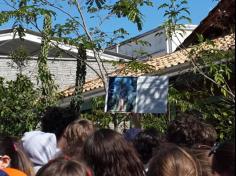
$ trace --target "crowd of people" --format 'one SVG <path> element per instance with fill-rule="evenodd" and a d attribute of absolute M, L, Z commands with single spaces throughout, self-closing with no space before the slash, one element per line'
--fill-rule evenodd
<path fill-rule="evenodd" d="M 234 158 L 235 150 L 234 141 L 217 142 L 217 134 L 213 126 L 190 114 L 181 114 L 174 120 L 169 123 L 165 134 L 161 134 L 155 129 L 130 129 L 122 134 L 110 129 L 97 129 L 91 121 L 78 118 L 77 114 L 67 108 L 52 107 L 48 109 L 42 118 L 41 123 L 41 130 L 26 132 L 20 139 L 2 134 L 0 136 L 0 176 L 234 176 L 235 169 Z"/>

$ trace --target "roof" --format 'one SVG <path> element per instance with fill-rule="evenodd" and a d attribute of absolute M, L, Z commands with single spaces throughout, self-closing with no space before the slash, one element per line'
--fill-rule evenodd
<path fill-rule="evenodd" d="M 157 74 L 166 70 L 173 67 L 180 66 L 186 63 L 190 63 L 190 59 L 186 53 L 186 50 L 180 50 L 175 52 L 161 57 L 157 57 L 143 63 L 150 65 L 156 70 L 154 72 Z M 211 41 L 215 42 L 214 43 L 214 48 L 217 49 L 227 51 L 235 48 L 235 33 L 231 33 L 233 34 L 225 35 L 224 37 L 220 37 Z M 83 88 L 83 92 L 88 92 L 97 89 L 102 88 L 104 89 L 103 81 L 99 78 L 92 80 L 85 83 Z M 125 69 L 120 69 L 113 72 L 108 75 L 111 76 L 138 76 L 145 75 L 145 73 L 141 73 L 141 72 L 137 73 L 130 71 L 128 73 L 123 70 Z M 63 97 L 68 97 L 74 95 L 75 89 L 75 87 L 71 87 L 63 91 L 62 94 Z M 200 48 L 207 49 L 205 50 L 210 49 L 211 45 L 208 45 L 207 43 L 203 43 L 199 45 Z M 192 49 L 192 47 L 190 47 L 186 49 L 188 50 L 188 51 Z"/>
<path fill-rule="evenodd" d="M 29 54 L 32 54 L 33 56 L 38 55 L 40 50 L 42 37 L 41 33 L 26 29 L 25 30 L 25 34 L 22 38 L 25 40 L 21 40 L 17 33 L 15 33 L 14 29 L 6 29 L 4 30 L 0 30 L 0 55 L 8 55 L 19 46 L 23 46 L 28 50 Z M 101 51 L 100 56 L 102 60 L 109 61 L 129 60 L 132 58 L 127 56 L 109 51 Z M 52 47 L 56 45 L 61 49 L 66 51 L 66 53 L 70 53 L 71 54 L 67 54 L 63 53 L 62 57 L 66 58 L 67 57 L 71 58 L 72 53 L 77 53 L 77 50 L 78 51 L 76 47 L 71 45 L 67 45 L 63 43 L 59 43 L 53 40 L 51 42 Z M 52 48 L 49 52 L 49 57 L 57 57 L 59 53 L 55 48 Z M 93 58 L 94 54 L 92 50 L 87 50 L 87 55 L 89 58 Z"/>
<path fill-rule="evenodd" d="M 181 45 L 181 46 L 188 47 L 189 45 L 193 45 L 198 43 L 198 39 L 197 34 L 201 34 L 205 38 L 210 39 L 214 39 L 220 36 L 231 33 L 232 32 L 232 28 L 235 28 L 235 0 L 220 0 L 218 4 L 210 11 L 206 18 L 202 20 L 200 24 L 198 26 L 184 41 Z M 179 51 L 180 47 L 176 49 Z"/>

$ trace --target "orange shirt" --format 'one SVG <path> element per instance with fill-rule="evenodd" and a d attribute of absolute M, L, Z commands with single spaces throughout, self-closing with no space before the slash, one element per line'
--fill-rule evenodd
<path fill-rule="evenodd" d="M 26 174 L 19 170 L 11 168 L 3 168 L 5 169 L 1 169 L 8 174 L 10 176 L 28 176 Z"/>

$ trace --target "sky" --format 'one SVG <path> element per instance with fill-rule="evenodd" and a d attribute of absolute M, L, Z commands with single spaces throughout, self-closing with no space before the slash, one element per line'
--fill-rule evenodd
<path fill-rule="evenodd" d="M 157 10 L 157 5 L 159 4 L 155 3 L 156 7 L 152 8 L 150 7 L 146 7 L 142 9 L 142 12 L 144 16 L 144 22 L 143 29 L 142 31 L 138 31 L 136 25 L 122 19 L 118 21 L 120 22 L 114 21 L 110 21 L 104 25 L 105 30 L 106 29 L 110 29 L 116 27 L 116 28 L 121 27 L 119 26 L 125 27 L 130 30 L 129 31 L 130 37 L 146 32 L 159 26 L 164 23 L 163 22 L 163 12 L 161 12 Z M 189 0 L 189 5 L 188 3 L 189 9 L 191 14 L 190 17 L 192 20 L 192 24 L 194 24 L 198 25 L 208 14 L 217 4 L 217 2 L 213 0 Z M 162 1 L 163 2 L 166 0 L 157 0 L 158 2 Z"/>
<path fill-rule="evenodd" d="M 126 29 L 127 30 L 129 34 L 126 38 L 130 38 L 135 36 L 153 29 L 159 26 L 163 23 L 164 19 L 163 18 L 163 11 L 158 11 L 157 7 L 159 3 L 165 2 L 168 0 L 156 0 L 154 7 L 146 7 L 142 8 L 142 12 L 144 16 L 143 30 L 142 31 L 138 31 L 137 26 L 134 24 L 125 19 L 112 19 L 108 21 L 105 21 L 101 27 L 101 29 L 105 32 L 110 33 L 116 29 L 121 28 L 121 27 Z M 189 2 L 188 6 L 191 13 L 190 17 L 192 20 L 192 24 L 199 24 L 208 14 L 210 10 L 214 8 L 217 3 L 215 0 L 190 0 L 187 2 Z M 97 26 L 98 21 L 96 19 L 92 19 L 87 16 L 86 17 L 87 23 L 89 27 Z M 66 18 L 65 14 L 59 14 L 57 17 L 55 24 L 65 20 Z M 71 9 L 68 5 L 62 4 L 62 5 L 66 11 L 72 13 L 76 13 L 75 9 Z M 11 28 L 12 24 L 12 22 L 0 26 L 0 30 L 7 29 Z M 4 0 L 0 0 L 0 10 L 6 10 L 8 6 L 4 5 L 4 1 Z M 31 29 L 31 26 L 27 26 L 27 28 Z M 112 2 L 114 1 L 112 0 L 108 0 Z M 9 1 L 10 0 L 5 0 L 5 1 Z"/>

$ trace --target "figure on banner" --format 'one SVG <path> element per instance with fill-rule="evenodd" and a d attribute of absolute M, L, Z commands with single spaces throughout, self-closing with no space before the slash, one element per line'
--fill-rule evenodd
<path fill-rule="evenodd" d="M 134 111 L 136 95 L 137 79 L 138 78 L 130 77 L 111 77 L 109 83 L 108 101 L 107 106 L 107 111 L 116 112 L 132 112 Z"/>
<path fill-rule="evenodd" d="M 117 107 L 118 111 L 123 112 L 125 111 L 126 104 L 125 104 L 127 100 L 127 92 L 128 94 L 127 86 L 125 84 L 124 80 L 121 80 L 120 85 L 119 96 L 118 109 Z"/>

